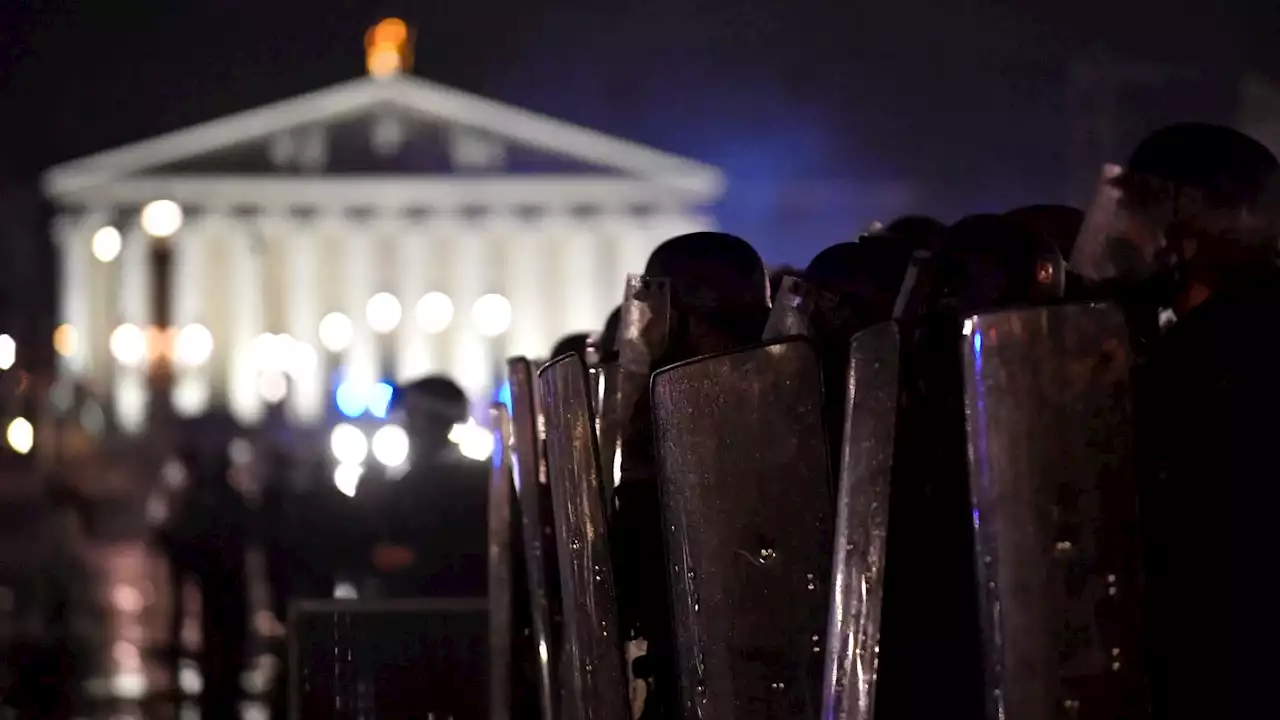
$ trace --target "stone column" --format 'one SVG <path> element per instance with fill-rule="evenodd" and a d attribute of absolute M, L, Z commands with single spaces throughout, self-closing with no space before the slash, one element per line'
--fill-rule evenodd
<path fill-rule="evenodd" d="M 121 324 L 134 325 L 145 333 L 152 323 L 152 282 L 150 240 L 135 220 L 123 233 L 123 245 L 119 259 L 119 277 L 117 307 Z M 128 434 L 138 434 L 145 429 L 150 392 L 146 375 L 146 352 L 142 362 L 131 366 L 117 362 L 113 380 L 113 401 L 116 423 L 121 430 Z"/>
<path fill-rule="evenodd" d="M 227 249 L 229 318 L 227 344 L 228 367 L 227 398 L 229 409 L 236 420 L 244 424 L 257 424 L 264 415 L 265 405 L 259 390 L 260 367 L 254 343 L 264 331 L 263 258 L 257 246 L 261 239 L 256 229 L 250 222 L 238 221 L 232 224 L 224 240 Z"/>
<path fill-rule="evenodd" d="M 507 337 L 506 348 L 508 356 L 544 357 L 550 350 L 549 342 L 553 342 L 557 324 L 553 315 L 557 297 L 556 278 L 552 271 L 556 259 L 554 255 L 558 238 L 566 231 L 566 219 L 557 215 L 547 215 L 532 223 L 521 223 L 511 228 L 512 232 L 504 244 L 505 256 L 503 264 L 505 293 L 513 308 L 513 321 Z"/>
<path fill-rule="evenodd" d="M 455 309 L 455 317 L 448 334 L 450 349 L 447 372 L 463 389 L 474 403 L 490 384 L 489 367 L 490 362 L 489 341 L 477 331 L 473 316 L 473 307 L 477 299 L 491 291 L 490 264 L 493 260 L 491 250 L 494 218 L 465 223 L 458 233 L 449 235 L 451 262 L 446 278 L 446 293 L 452 298 Z"/>
<path fill-rule="evenodd" d="M 280 218 L 287 248 L 283 298 L 285 305 L 286 332 L 298 343 L 296 351 L 287 366 L 292 380 L 290 390 L 286 400 L 286 411 L 293 422 L 305 425 L 312 425 L 322 421 L 326 399 L 326 384 L 319 356 L 322 351 L 319 341 L 318 327 L 323 314 L 319 268 L 318 229 L 313 221 L 291 218 Z"/>
<path fill-rule="evenodd" d="M 93 349 L 96 343 L 106 342 L 100 328 L 94 327 L 93 314 L 92 274 L 94 259 L 92 252 L 92 236 L 109 220 L 108 212 L 93 211 L 77 217 L 60 214 L 54 222 L 55 241 L 59 250 L 60 274 L 58 323 L 65 323 L 74 328 L 78 341 L 74 354 L 60 359 L 60 370 L 74 377 L 88 377 L 93 371 Z"/>
<path fill-rule="evenodd" d="M 172 327 L 178 338 L 186 326 L 197 324 L 208 325 L 205 308 L 207 290 L 205 282 L 209 259 L 207 253 L 208 237 L 213 221 L 207 217 L 186 225 L 172 240 L 171 259 L 170 307 Z M 206 413 L 209 403 L 211 386 L 209 360 L 195 367 L 183 364 L 180 358 L 174 357 L 174 381 L 171 391 L 171 401 L 178 416 L 193 417 Z"/>
<path fill-rule="evenodd" d="M 397 382 L 406 382 L 429 374 L 436 364 L 432 354 L 432 340 L 417 322 L 415 312 L 417 304 L 426 293 L 436 289 L 433 252 L 438 237 L 433 237 L 429 224 L 419 221 L 409 221 L 395 228 L 392 236 L 395 286 L 394 293 L 401 303 L 403 311 L 402 321 L 395 334 L 396 357 L 395 364 L 395 378 Z"/>
<path fill-rule="evenodd" d="M 598 264 L 601 253 L 599 234 L 586 224 L 565 219 L 561 223 L 557 246 L 560 266 L 558 291 L 561 295 L 564 326 L 558 330 L 557 335 L 575 332 L 594 332 L 602 327 L 612 306 L 605 303 L 597 294 L 601 274 Z"/>
<path fill-rule="evenodd" d="M 365 310 L 369 299 L 378 292 L 377 253 L 374 246 L 374 240 L 368 220 L 352 219 L 343 225 L 343 256 L 344 281 L 343 304 L 344 312 L 350 317 L 354 327 L 353 341 L 343 356 L 343 381 L 357 383 L 359 387 L 369 388 L 380 379 L 381 372 L 379 340 L 367 321 Z"/>

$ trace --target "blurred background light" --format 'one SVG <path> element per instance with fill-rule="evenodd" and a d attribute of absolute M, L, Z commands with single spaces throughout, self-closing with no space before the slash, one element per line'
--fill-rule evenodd
<path fill-rule="evenodd" d="M 330 435 L 330 449 L 333 456 L 340 464 L 360 465 L 367 457 L 369 450 L 368 440 L 363 432 L 358 428 L 348 423 L 340 423 L 333 428 Z"/>
<path fill-rule="evenodd" d="M 331 312 L 324 316 L 319 323 L 318 332 L 321 344 L 330 352 L 340 352 L 349 347 L 354 337 L 354 327 L 349 317 L 339 312 Z"/>
<path fill-rule="evenodd" d="M 143 330 L 136 325 L 129 323 L 119 325 L 113 330 L 109 338 L 109 350 L 113 358 L 120 364 L 127 367 L 140 367 L 147 358 L 147 340 Z"/>
<path fill-rule="evenodd" d="M 357 463 L 341 463 L 333 470 L 333 481 L 336 488 L 345 495 L 349 497 L 355 497 L 363 472 L 363 466 Z"/>
<path fill-rule="evenodd" d="M 372 389 L 366 384 L 347 379 L 340 383 L 335 393 L 335 402 L 340 412 L 345 416 L 351 418 L 357 418 L 364 414 L 369 407 L 369 397 Z"/>
<path fill-rule="evenodd" d="M 9 334 L 0 334 L 0 370 L 8 370 L 16 363 L 16 342 Z"/>
<path fill-rule="evenodd" d="M 396 467 L 405 463 L 408 458 L 410 447 L 410 442 L 407 432 L 398 425 L 385 425 L 377 430 L 372 437 L 371 446 L 372 453 L 377 461 L 388 467 Z"/>
<path fill-rule="evenodd" d="M 122 249 L 123 239 L 118 229 L 110 225 L 99 228 L 93 235 L 91 241 L 91 252 L 96 259 L 103 263 L 110 263 L 118 257 Z"/>
<path fill-rule="evenodd" d="M 258 380 L 258 390 L 261 397 L 269 404 L 277 404 L 283 401 L 287 395 L 289 390 L 288 378 L 283 371 L 276 369 L 270 369 L 262 372 Z"/>
<path fill-rule="evenodd" d="M 388 415 L 394 393 L 394 387 L 386 382 L 378 382 L 371 387 L 366 397 L 366 404 L 368 412 L 378 419 L 385 419 Z"/>
<path fill-rule="evenodd" d="M 429 334 L 438 334 L 444 331 L 451 324 L 454 313 L 454 304 L 447 294 L 439 292 L 429 292 L 418 301 L 414 309 L 415 319 L 420 329 Z"/>
<path fill-rule="evenodd" d="M 70 358 L 78 354 L 80 345 L 79 333 L 76 327 L 68 323 L 60 324 L 55 330 L 53 337 L 53 346 L 56 353 L 61 357 Z"/>
<path fill-rule="evenodd" d="M 181 206 L 171 200 L 157 200 L 149 203 L 142 209 L 140 221 L 143 230 L 153 238 L 168 238 L 177 233 L 182 227 L 184 216 Z"/>
<path fill-rule="evenodd" d="M 10 422 L 6 430 L 6 439 L 10 447 L 19 454 L 25 455 L 32 450 L 34 443 L 34 428 L 28 420 L 19 416 Z"/>
<path fill-rule="evenodd" d="M 449 440 L 455 444 L 463 455 L 469 459 L 481 461 L 489 459 L 493 452 L 494 444 L 494 437 L 491 431 L 479 425 L 474 418 L 470 418 L 466 423 L 455 424 L 449 434 Z"/>
<path fill-rule="evenodd" d="M 475 301 L 472 310 L 472 320 L 478 332 L 485 337 L 497 337 L 508 330 L 512 320 L 512 307 L 510 303 L 504 296 L 497 294 L 486 294 Z"/>
<path fill-rule="evenodd" d="M 378 334 L 386 334 L 395 330 L 402 318 L 402 310 L 401 305 L 397 298 L 389 293 L 384 292 L 373 295 L 366 304 L 365 313 L 368 326 Z"/>
<path fill-rule="evenodd" d="M 210 330 L 201 323 L 193 323 L 185 326 L 179 331 L 174 344 L 174 356 L 177 363 L 189 367 L 199 367 L 208 361 L 212 355 L 214 348 L 214 339 Z"/>

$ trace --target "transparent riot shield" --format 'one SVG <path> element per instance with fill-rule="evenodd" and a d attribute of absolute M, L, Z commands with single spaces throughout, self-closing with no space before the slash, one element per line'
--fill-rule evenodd
<path fill-rule="evenodd" d="M 602 379 L 598 404 L 601 459 L 606 489 L 611 490 L 620 476 L 620 446 L 625 428 L 630 421 L 638 399 L 647 389 L 654 360 L 667 348 L 671 307 L 669 281 L 665 278 L 628 275 L 621 312 L 618 342 L 618 362 L 605 365 L 598 371 Z"/>
<path fill-rule="evenodd" d="M 785 276 L 782 281 L 763 333 L 763 341 L 769 341 L 790 336 L 815 336 L 818 332 L 816 315 L 825 307 L 833 306 L 836 299 L 795 277 Z"/>
<path fill-rule="evenodd" d="M 507 720 L 510 716 L 512 693 L 513 606 L 513 568 L 511 523 L 512 485 L 513 480 L 509 449 L 511 436 L 509 415 L 504 404 L 493 404 L 490 415 L 495 441 L 488 500 L 487 554 L 489 609 L 489 703 L 490 720 Z"/>
<path fill-rule="evenodd" d="M 794 337 L 733 352 L 703 357 L 657 371 L 652 382 L 654 434 L 661 484 L 661 500 L 671 582 L 675 644 L 685 718 L 817 718 L 822 694 L 822 636 L 826 629 L 832 537 L 830 475 L 822 413 L 822 382 L 819 357 L 808 339 Z"/>
<path fill-rule="evenodd" d="M 1156 231 L 1133 233 L 1135 223 L 1130 222 L 1123 200 L 1124 194 L 1119 184 L 1124 171 L 1119 165 L 1107 164 L 1102 167 L 1094 196 L 1088 209 L 1067 264 L 1077 273 L 1091 281 L 1105 280 L 1128 274 L 1145 274 L 1139 269 L 1151 265 L 1157 248 Z"/>
<path fill-rule="evenodd" d="M 557 679 L 562 658 L 560 621 L 561 615 L 560 581 L 555 544 L 555 529 L 552 514 L 551 493 L 544 470 L 542 438 L 532 362 L 526 358 L 519 357 L 508 360 L 508 379 L 511 390 L 510 442 L 512 471 L 519 506 L 534 638 L 538 651 L 537 683 L 541 718 L 560 718 L 558 698 L 562 688 Z"/>
<path fill-rule="evenodd" d="M 1106 305 L 1083 305 L 996 312 L 967 319 L 962 342 L 970 479 L 976 535 L 980 602 L 987 667 L 987 717 L 1013 720 L 1051 718 L 1137 718 L 1146 715 L 1138 643 L 1142 615 L 1136 572 L 1136 503 L 1131 406 L 1129 333 L 1120 311 Z"/>
<path fill-rule="evenodd" d="M 573 353 L 551 361 L 538 372 L 546 432 L 547 473 L 552 495 L 568 657 L 563 665 L 570 673 L 563 711 L 566 715 L 584 720 L 622 720 L 630 717 L 608 539 L 605 530 L 605 512 L 600 498 L 601 472 L 587 370 L 581 357 Z"/>
<path fill-rule="evenodd" d="M 885 322 L 862 331 L 851 341 L 838 495 L 831 596 L 823 680 L 823 720 L 873 720 L 882 606 L 889 508 L 898 410 L 900 345 L 897 323 Z"/>

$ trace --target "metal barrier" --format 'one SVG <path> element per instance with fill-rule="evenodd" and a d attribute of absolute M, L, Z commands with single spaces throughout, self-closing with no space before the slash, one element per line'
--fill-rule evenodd
<path fill-rule="evenodd" d="M 289 719 L 334 720 L 353 718 L 456 720 L 488 720 L 488 601 L 483 598 L 425 598 L 400 600 L 335 600 L 301 601 L 291 604 L 289 616 Z"/>

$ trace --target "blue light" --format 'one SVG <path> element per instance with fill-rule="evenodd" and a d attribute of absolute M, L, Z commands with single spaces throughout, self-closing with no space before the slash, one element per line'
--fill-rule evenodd
<path fill-rule="evenodd" d="M 506 406 L 509 413 L 513 413 L 510 381 L 505 381 L 498 390 L 497 397 L 497 401 Z"/>
<path fill-rule="evenodd" d="M 357 418 L 364 414 L 369 405 L 369 393 L 364 392 L 362 387 L 357 383 L 345 381 L 338 386 L 335 396 L 335 401 L 340 412 L 348 418 Z"/>
<path fill-rule="evenodd" d="M 385 419 L 388 415 L 394 391 L 392 385 L 386 382 L 379 382 L 372 387 L 368 395 L 367 404 L 369 413 L 375 417 L 381 419 Z"/>

